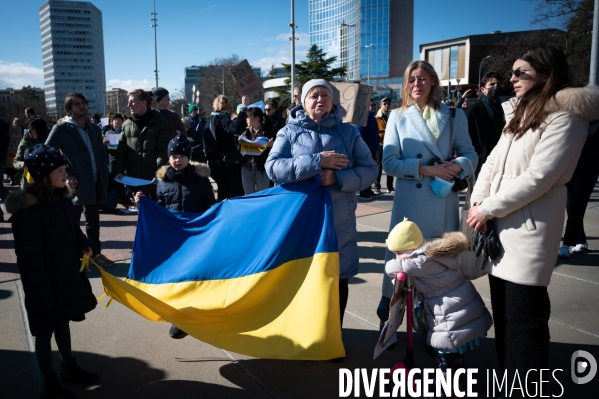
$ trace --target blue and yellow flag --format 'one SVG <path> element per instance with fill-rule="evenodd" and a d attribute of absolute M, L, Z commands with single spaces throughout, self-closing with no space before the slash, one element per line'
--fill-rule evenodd
<path fill-rule="evenodd" d="M 203 214 L 171 212 L 142 196 L 130 270 L 126 280 L 121 280 L 101 270 L 106 294 L 148 319 L 154 321 L 168 321 L 195 338 L 224 349 L 260 358 L 318 360 L 341 357 L 345 354 L 341 336 L 338 284 L 339 274 L 339 260 L 330 193 L 316 179 L 277 187 L 248 196 L 235 198 L 219 203 Z"/>

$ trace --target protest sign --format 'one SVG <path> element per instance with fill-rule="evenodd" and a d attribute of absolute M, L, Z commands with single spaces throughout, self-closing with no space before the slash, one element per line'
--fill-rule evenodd
<path fill-rule="evenodd" d="M 229 70 L 235 81 L 235 87 L 239 95 L 251 97 L 263 90 L 263 88 L 260 80 L 251 68 L 246 58 L 245 60 L 229 69 Z"/>
<path fill-rule="evenodd" d="M 258 156 L 262 154 L 262 153 L 267 147 L 269 143 L 269 139 L 266 137 L 259 137 L 255 140 L 251 141 L 242 137 L 240 144 L 240 151 L 242 155 Z"/>
<path fill-rule="evenodd" d="M 369 106 L 372 95 L 372 87 L 367 85 L 363 85 L 355 83 L 333 82 L 329 82 L 333 88 L 334 103 L 339 105 L 339 110 L 344 122 L 366 126 L 368 117 Z"/>

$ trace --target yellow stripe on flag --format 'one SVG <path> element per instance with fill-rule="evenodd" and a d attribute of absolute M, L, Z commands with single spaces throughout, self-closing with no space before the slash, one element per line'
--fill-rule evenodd
<path fill-rule="evenodd" d="M 180 283 L 148 284 L 126 279 L 122 281 L 100 269 L 106 292 L 109 296 L 151 321 L 169 321 L 195 338 L 224 349 L 251 356 L 278 359 L 324 360 L 345 356 L 341 335 L 338 285 L 339 271 L 339 259 L 336 253 L 318 253 L 312 257 L 288 262 L 272 270 L 247 276 L 222 280 L 198 281 Z"/>

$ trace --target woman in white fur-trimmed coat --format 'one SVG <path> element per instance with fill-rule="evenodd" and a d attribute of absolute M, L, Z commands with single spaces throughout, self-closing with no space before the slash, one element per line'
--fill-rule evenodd
<path fill-rule="evenodd" d="M 599 87 L 569 88 L 568 62 L 562 51 L 555 44 L 538 44 L 521 51 L 515 59 L 511 79 L 517 97 L 503 104 L 507 123 L 499 142 L 483 165 L 472 195 L 473 206 L 469 213 L 468 223 L 477 230 L 486 231 L 488 221 L 492 219 L 504 250 L 485 270 L 489 273 L 497 352 L 501 367 L 511 373 L 517 371 L 521 377 L 529 370 L 549 369 L 549 327 L 550 303 L 547 290 L 555 264 L 563 225 L 567 194 L 566 184 L 571 178 L 587 135 L 588 121 L 599 117 Z"/>

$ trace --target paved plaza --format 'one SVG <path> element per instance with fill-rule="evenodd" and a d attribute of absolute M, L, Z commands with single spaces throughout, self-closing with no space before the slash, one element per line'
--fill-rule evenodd
<path fill-rule="evenodd" d="M 404 357 L 405 349 L 405 323 L 400 328 L 399 341 L 393 348 L 372 361 L 374 346 L 378 338 L 378 320 L 375 311 L 379 301 L 384 268 L 384 243 L 389 225 L 393 195 L 385 193 L 372 202 L 360 203 L 357 210 L 358 238 L 360 249 L 360 273 L 350 280 L 349 300 L 344 321 L 343 339 L 348 357 L 341 363 L 308 361 L 286 361 L 257 359 L 223 350 L 189 337 L 175 341 L 168 336 L 169 323 L 154 323 L 142 318 L 115 301 L 105 309 L 106 299 L 80 323 L 71 323 L 72 344 L 75 357 L 84 368 L 100 373 L 99 384 L 91 387 L 67 386 L 82 398 L 337 398 L 339 394 L 339 368 L 366 368 L 369 374 L 373 368 L 388 368 Z M 552 378 L 544 395 L 559 395 L 563 389 L 563 398 L 596 398 L 599 394 L 599 376 L 586 385 L 575 385 L 570 376 L 572 354 L 578 350 L 587 351 L 599 359 L 599 210 L 599 185 L 598 184 L 588 205 L 585 221 L 590 251 L 583 255 L 574 255 L 567 261 L 558 260 L 549 290 L 552 305 L 550 322 L 551 340 L 551 368 L 564 370 L 554 372 L 561 386 Z M 0 398 L 38 398 L 40 379 L 35 358 L 32 338 L 27 331 L 22 288 L 16 264 L 10 224 L 0 221 Z M 120 277 L 127 275 L 137 216 L 118 213 L 101 215 L 101 236 L 104 254 L 119 263 L 106 271 Z M 478 397 L 486 397 L 486 370 L 498 367 L 494 347 L 494 336 L 492 328 L 482 346 L 466 354 L 466 367 L 479 369 Z M 422 337 L 415 335 L 415 367 L 436 367 L 436 361 L 425 353 Z M 484 277 L 473 282 L 490 309 L 488 279 Z M 99 297 L 104 292 L 97 269 L 89 274 L 95 296 Z M 58 357 L 55 353 L 55 369 L 59 370 Z M 359 397 L 367 397 L 362 389 Z M 377 389 L 373 397 L 380 397 Z"/>

